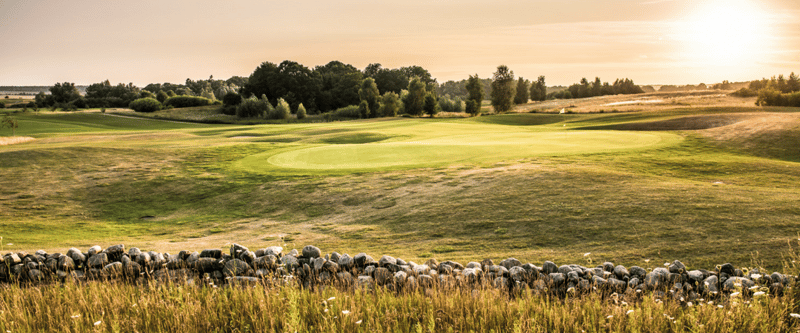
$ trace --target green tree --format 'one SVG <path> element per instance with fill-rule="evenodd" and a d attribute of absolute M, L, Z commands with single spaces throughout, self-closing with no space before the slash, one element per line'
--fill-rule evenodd
<path fill-rule="evenodd" d="M 272 119 L 289 119 L 291 112 L 290 106 L 288 102 L 282 98 L 279 98 L 277 104 L 272 113 Z"/>
<path fill-rule="evenodd" d="M 55 103 L 68 103 L 81 97 L 78 90 L 73 83 L 67 82 L 62 83 L 57 83 L 49 89 Z"/>
<path fill-rule="evenodd" d="M 528 88 L 530 84 L 529 80 L 524 80 L 521 76 L 517 82 L 516 93 L 514 99 L 514 104 L 527 104 L 529 97 L 529 90 Z"/>
<path fill-rule="evenodd" d="M 301 102 L 298 106 L 298 108 L 296 114 L 297 119 L 304 119 L 306 116 L 306 110 L 302 103 Z"/>
<path fill-rule="evenodd" d="M 358 92 L 361 101 L 365 101 L 368 103 L 369 109 L 371 112 L 371 117 L 377 116 L 376 112 L 379 107 L 379 102 L 380 96 L 379 91 L 375 83 L 374 79 L 368 77 L 362 81 L 361 86 Z"/>
<path fill-rule="evenodd" d="M 499 65 L 493 76 L 492 85 L 491 102 L 495 112 L 505 112 L 511 109 L 516 91 L 514 84 L 514 76 L 513 71 L 510 71 L 508 67 L 504 65 Z"/>
<path fill-rule="evenodd" d="M 800 91 L 800 78 L 793 72 L 792 72 L 789 77 L 787 83 L 787 87 L 789 92 L 796 92 Z"/>
<path fill-rule="evenodd" d="M 473 75 L 470 75 L 466 85 L 466 88 L 468 92 L 468 97 L 466 103 L 466 112 L 473 116 L 479 114 L 482 102 L 484 97 L 484 93 L 483 84 L 477 74 Z"/>
<path fill-rule="evenodd" d="M 424 105 L 424 99 L 427 94 L 426 85 L 423 81 L 418 78 L 413 78 L 408 86 L 408 94 L 403 102 L 405 107 L 405 112 L 413 116 L 418 116 L 422 114 Z"/>
<path fill-rule="evenodd" d="M 424 101 L 423 109 L 426 114 L 428 114 L 432 119 L 438 112 L 439 108 L 435 95 L 431 92 L 430 92 L 425 96 Z"/>
<path fill-rule="evenodd" d="M 385 117 L 395 117 L 400 109 L 400 105 L 399 94 L 392 92 L 387 92 L 383 94 L 381 99 L 380 116 Z"/>
<path fill-rule="evenodd" d="M 12 136 L 15 136 L 15 132 L 18 127 L 18 121 L 7 114 L 5 114 L 3 118 L 0 122 L 0 128 L 9 127 L 12 131 Z"/>
<path fill-rule="evenodd" d="M 359 103 L 358 110 L 361 118 L 364 119 L 369 117 L 370 113 L 369 104 L 367 101 L 363 100 Z"/>
<path fill-rule="evenodd" d="M 325 112 L 350 105 L 356 105 L 360 101 L 358 93 L 364 75 L 354 66 L 337 61 L 332 61 L 325 65 L 315 67 L 313 71 L 315 77 L 320 83 L 320 92 L 316 99 L 318 109 Z"/>
<path fill-rule="evenodd" d="M 530 99 L 534 101 L 544 101 L 547 96 L 547 90 L 545 82 L 545 76 L 539 76 L 536 82 L 533 82 L 530 87 Z"/>
<path fill-rule="evenodd" d="M 160 102 L 162 103 L 168 99 L 169 97 L 163 90 L 159 90 L 157 94 L 156 95 L 156 99 Z"/>

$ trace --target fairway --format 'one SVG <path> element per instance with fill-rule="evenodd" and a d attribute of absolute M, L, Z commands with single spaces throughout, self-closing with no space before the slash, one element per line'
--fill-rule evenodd
<path fill-rule="evenodd" d="M 496 161 L 508 159 L 516 159 L 540 155 L 578 154 L 601 152 L 609 152 L 654 146 L 666 139 L 667 135 L 646 133 L 603 131 L 566 131 L 562 132 L 528 132 L 482 133 L 478 135 L 461 134 L 416 141 L 362 144 L 328 145 L 294 150 L 271 156 L 267 153 L 252 156 L 242 161 L 254 171 L 265 165 L 264 160 L 271 165 L 285 168 L 330 170 L 341 169 L 363 169 L 405 166 L 433 166 L 452 163 Z"/>

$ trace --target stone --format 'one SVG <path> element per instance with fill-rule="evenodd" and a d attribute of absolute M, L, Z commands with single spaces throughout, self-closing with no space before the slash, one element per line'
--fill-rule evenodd
<path fill-rule="evenodd" d="M 243 276 L 247 275 L 252 269 L 247 263 L 239 259 L 232 259 L 224 263 L 223 273 L 227 276 Z"/>
<path fill-rule="evenodd" d="M 300 256 L 299 255 L 299 252 L 295 249 L 293 249 L 286 255 L 290 255 L 296 257 Z"/>
<path fill-rule="evenodd" d="M 381 257 L 378 263 L 380 267 L 385 267 L 389 264 L 395 265 L 397 264 L 397 260 L 391 256 L 385 255 Z"/>
<path fill-rule="evenodd" d="M 393 279 L 395 284 L 398 285 L 403 286 L 406 281 L 409 275 L 402 271 L 397 271 L 399 272 L 394 273 Z"/>
<path fill-rule="evenodd" d="M 205 249 L 200 252 L 199 257 L 202 258 L 209 258 L 220 259 L 222 256 L 222 251 L 219 249 Z"/>
<path fill-rule="evenodd" d="M 114 245 L 107 248 L 104 252 L 106 252 L 108 256 L 108 260 L 112 262 L 117 261 L 119 261 L 121 257 L 125 252 L 125 248 L 123 244 L 117 244 L 119 245 Z"/>
<path fill-rule="evenodd" d="M 638 266 L 632 266 L 629 270 L 629 272 L 631 276 L 639 278 L 641 281 L 647 275 L 647 271 L 645 269 Z"/>
<path fill-rule="evenodd" d="M 686 267 L 684 264 L 677 260 L 676 259 L 673 263 L 668 266 L 668 269 L 670 273 L 679 274 L 686 272 Z"/>
<path fill-rule="evenodd" d="M 318 257 L 312 260 L 312 266 L 314 271 L 316 272 L 320 272 L 322 269 L 324 265 L 327 260 L 323 258 Z"/>
<path fill-rule="evenodd" d="M 229 285 L 242 287 L 247 286 L 254 286 L 260 283 L 261 279 L 257 277 L 239 276 L 232 276 L 227 281 Z"/>
<path fill-rule="evenodd" d="M 283 266 L 284 265 L 287 269 L 292 270 L 298 267 L 299 267 L 299 263 L 298 259 L 294 256 L 290 255 L 286 255 L 282 257 L 281 256 L 280 262 Z"/>
<path fill-rule="evenodd" d="M 249 249 L 246 247 L 236 243 L 233 243 L 230 247 L 230 256 L 233 258 L 240 259 L 239 256 L 240 254 L 245 252 L 249 252 Z"/>
<path fill-rule="evenodd" d="M 752 280 L 742 277 L 731 277 L 724 282 L 723 286 L 723 290 L 727 292 L 733 292 L 740 291 L 738 292 L 748 293 L 751 287 L 755 286 L 755 284 Z"/>
<path fill-rule="evenodd" d="M 317 258 L 321 257 L 321 252 L 319 248 L 315 246 L 311 245 L 305 245 L 307 246 L 303 247 L 302 252 L 303 257 L 310 258 Z"/>
<path fill-rule="evenodd" d="M 280 257 L 282 253 L 283 249 L 282 247 L 278 246 L 271 246 L 264 249 L 264 255 L 272 255 L 276 257 Z"/>
<path fill-rule="evenodd" d="M 514 258 L 509 258 L 500 262 L 499 265 L 505 267 L 505 268 L 510 270 L 512 267 L 517 266 L 521 266 L 522 264 L 518 259 Z"/>
<path fill-rule="evenodd" d="M 519 266 L 512 266 L 508 271 L 510 276 L 513 281 L 526 282 L 528 281 L 528 273 L 526 270 Z"/>
<path fill-rule="evenodd" d="M 95 245 L 91 247 L 87 250 L 87 252 L 88 256 L 92 256 L 102 251 L 102 249 L 99 245 Z"/>
<path fill-rule="evenodd" d="M 260 257 L 256 258 L 253 264 L 254 268 L 263 268 L 273 270 L 277 268 L 278 262 L 278 258 L 272 255 L 267 255 Z"/>
<path fill-rule="evenodd" d="M 87 264 L 90 268 L 102 268 L 107 265 L 109 264 L 108 255 L 105 253 L 98 253 L 89 257 Z"/>
<path fill-rule="evenodd" d="M 605 271 L 609 272 L 613 272 L 615 265 L 611 262 L 605 262 L 600 266 L 602 266 L 601 268 Z"/>
<path fill-rule="evenodd" d="M 64 255 L 58 258 L 57 265 L 58 270 L 61 270 L 69 272 L 75 268 L 75 266 L 74 261 L 70 256 Z"/>
<path fill-rule="evenodd" d="M 719 285 L 719 280 L 717 276 L 715 275 L 711 275 L 704 280 L 702 286 L 704 291 L 708 294 L 714 295 L 718 293 L 719 292 L 718 283 Z"/>
<path fill-rule="evenodd" d="M 607 280 L 608 283 L 610 288 L 615 292 L 620 293 L 624 293 L 627 287 L 627 283 L 625 281 L 618 279 L 612 277 Z"/>
<path fill-rule="evenodd" d="M 339 266 L 343 269 L 348 270 L 352 268 L 353 268 L 354 264 L 355 264 L 353 258 L 351 257 L 347 254 L 342 254 L 337 262 Z"/>
<path fill-rule="evenodd" d="M 508 288 L 509 284 L 509 280 L 507 278 L 500 276 L 502 277 L 498 277 L 493 280 L 493 286 L 496 288 L 500 289 L 504 288 Z"/>
<path fill-rule="evenodd" d="M 387 268 L 383 267 L 377 267 L 379 268 L 375 268 L 373 274 L 375 282 L 380 286 L 386 285 L 386 284 L 391 282 L 393 278 L 393 275 Z"/>
<path fill-rule="evenodd" d="M 481 268 L 482 270 L 482 265 L 480 263 L 476 262 L 472 261 L 474 262 L 471 262 L 467 263 L 466 268 L 470 268 L 474 269 L 475 268 Z"/>
<path fill-rule="evenodd" d="M 558 272 L 558 266 L 554 263 L 551 261 L 545 261 L 543 264 L 542 269 L 542 273 L 545 274 L 555 273 Z"/>
<path fill-rule="evenodd" d="M 109 279 L 116 279 L 122 277 L 123 271 L 123 264 L 120 262 L 114 262 L 104 266 L 102 270 L 102 275 Z"/>
<path fill-rule="evenodd" d="M 720 274 L 724 274 L 723 273 L 728 275 L 731 276 L 735 275 L 735 269 L 733 265 L 729 263 L 724 263 L 726 264 L 721 265 L 719 269 Z"/>
<path fill-rule="evenodd" d="M 481 265 L 483 270 L 486 271 L 486 268 L 489 266 L 493 266 L 494 264 L 492 260 L 487 258 L 481 261 Z"/>
<path fill-rule="evenodd" d="M 630 275 L 629 271 L 623 266 L 622 265 L 618 265 L 614 267 L 613 272 L 613 273 L 616 277 L 616 278 L 621 280 L 625 277 Z"/>
<path fill-rule="evenodd" d="M 431 258 L 426 261 L 425 264 L 426 265 L 432 269 L 435 270 L 437 269 L 439 264 L 437 260 L 435 258 Z"/>
<path fill-rule="evenodd" d="M 338 261 L 341 256 L 342 255 L 337 252 L 332 252 L 328 260 L 335 263 L 338 263 Z"/>
<path fill-rule="evenodd" d="M 325 261 L 322 267 L 323 271 L 331 272 L 332 273 L 336 273 L 339 269 L 339 265 L 336 263 L 332 261 Z"/>
<path fill-rule="evenodd" d="M 373 278 L 370 276 L 365 276 L 361 275 L 363 276 L 358 276 L 356 282 L 356 287 L 359 289 L 373 289 Z"/>

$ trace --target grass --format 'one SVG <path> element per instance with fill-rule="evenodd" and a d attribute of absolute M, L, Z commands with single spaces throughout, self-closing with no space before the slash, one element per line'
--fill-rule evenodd
<path fill-rule="evenodd" d="M 800 156 L 789 148 L 795 129 L 756 136 L 745 144 L 715 140 L 695 130 L 670 132 L 585 130 L 590 127 L 636 121 L 645 122 L 690 114 L 683 108 L 670 112 L 615 114 L 510 114 L 461 119 L 408 119 L 250 126 L 183 123 L 117 117 L 94 112 L 14 114 L 20 119 L 20 132 L 38 139 L 27 143 L 0 147 L 0 170 L 15 177 L 0 179 L 0 228 L 15 250 L 57 250 L 106 242 L 134 244 L 145 249 L 172 239 L 165 250 L 199 250 L 233 241 L 252 246 L 264 246 L 264 240 L 295 233 L 294 244 L 313 243 L 328 251 L 388 254 L 412 260 L 427 252 L 459 261 L 515 256 L 525 261 L 580 262 L 582 253 L 591 252 L 600 259 L 627 265 L 679 259 L 693 267 L 708 268 L 723 262 L 778 268 L 788 240 L 796 238 L 798 169 L 793 161 Z M 762 147 L 775 147 L 776 141 L 785 147 L 775 154 Z M 713 111 L 701 108 L 697 114 L 708 114 Z M 747 112 L 762 112 L 754 107 Z"/>
<path fill-rule="evenodd" d="M 100 331 L 118 332 L 148 331 L 217 331 L 223 329 L 229 332 L 369 332 L 377 331 L 410 332 L 654 332 L 681 331 L 724 332 L 769 332 L 798 330 L 800 322 L 792 317 L 794 296 L 733 299 L 729 302 L 702 300 L 689 305 L 670 300 L 661 301 L 649 296 L 638 298 L 631 295 L 605 298 L 596 295 L 564 300 L 548 297 L 529 290 L 515 296 L 490 288 L 473 291 L 445 288 L 416 292 L 396 293 L 383 288 L 373 291 L 342 291 L 332 288 L 317 291 L 286 286 L 282 287 L 220 288 L 186 285 L 157 284 L 144 287 L 121 283 L 91 283 L 84 285 L 67 284 L 29 288 L 11 286 L 0 291 L 0 331 L 71 332 Z"/>

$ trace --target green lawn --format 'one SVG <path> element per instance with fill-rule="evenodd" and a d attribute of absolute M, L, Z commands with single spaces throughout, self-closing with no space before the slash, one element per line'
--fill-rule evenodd
<path fill-rule="evenodd" d="M 603 114 L 510 114 L 461 119 L 400 118 L 328 123 L 254 125 L 214 125 L 119 117 L 95 112 L 33 112 L 13 114 L 19 121 L 18 135 L 37 138 L 27 143 L 0 147 L 0 231 L 4 250 L 54 250 L 117 243 L 159 250 L 218 248 L 234 242 L 253 247 L 318 245 L 325 251 L 392 255 L 418 261 L 430 257 L 461 260 L 500 259 L 510 256 L 540 264 L 546 260 L 580 263 L 610 261 L 621 264 L 654 267 L 678 258 L 691 267 L 706 268 L 729 261 L 739 266 L 781 267 L 790 240 L 798 239 L 800 208 L 800 152 L 791 150 L 796 126 L 727 141 L 707 135 L 708 131 L 610 131 L 616 125 L 726 112 L 722 109 L 699 108 L 693 112 L 683 108 L 670 111 Z M 755 107 L 735 113 L 764 111 Z M 768 111 L 797 112 L 792 108 Z"/>

